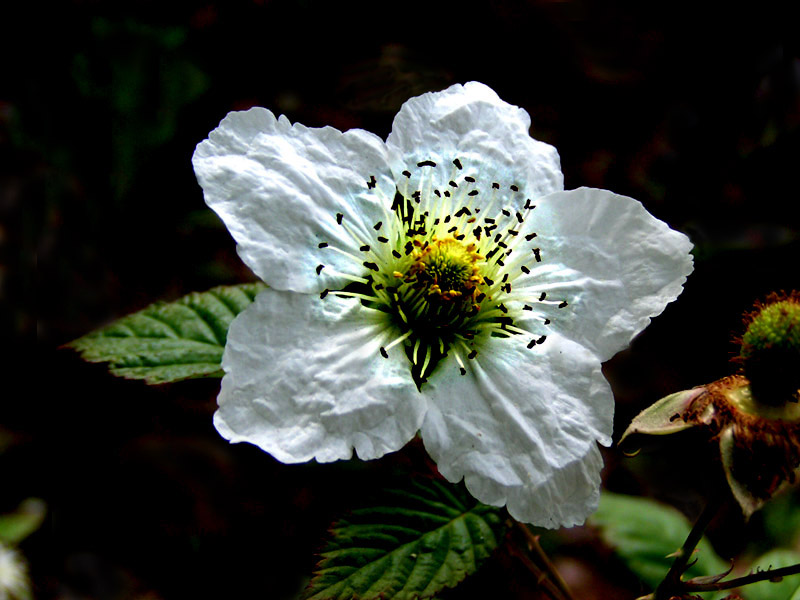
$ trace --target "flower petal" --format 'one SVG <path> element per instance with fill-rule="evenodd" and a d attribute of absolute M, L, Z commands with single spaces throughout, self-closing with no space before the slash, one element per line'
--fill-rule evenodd
<path fill-rule="evenodd" d="M 498 182 L 507 193 L 510 185 L 520 187 L 520 193 L 532 198 L 564 189 L 558 153 L 554 147 L 531 138 L 529 134 L 530 116 L 522 109 L 502 101 L 492 89 L 478 82 L 470 82 L 463 85 L 457 84 L 441 92 L 427 93 L 406 101 L 396 116 L 386 143 L 392 155 L 392 165 L 398 183 L 409 179 L 408 185 L 415 190 L 423 190 L 428 184 L 439 190 L 448 189 L 449 181 L 458 181 L 458 174 L 480 177 L 484 184 L 484 195 L 491 193 L 492 183 Z M 416 167 L 428 161 L 435 163 L 436 168 Z M 401 174 L 407 170 L 411 177 Z M 460 166 L 454 165 L 457 158 Z"/>
<path fill-rule="evenodd" d="M 540 199 L 531 219 L 526 220 L 526 227 L 537 232 L 536 243 L 540 248 L 541 261 L 528 274 L 515 278 L 515 287 L 520 293 L 528 290 L 533 297 L 542 289 L 552 299 L 566 299 L 569 305 L 562 310 L 553 303 L 547 316 L 552 322 L 551 329 L 590 349 L 603 361 L 608 360 L 649 324 L 651 318 L 661 313 L 669 302 L 677 298 L 687 277 L 693 271 L 692 245 L 688 238 L 654 217 L 636 200 L 599 189 L 582 188 L 556 193 Z M 537 305 L 537 315 L 546 308 Z M 531 312 L 523 317 L 535 318 Z"/>
<path fill-rule="evenodd" d="M 385 219 L 396 189 L 387 160 L 385 144 L 376 135 L 360 130 L 342 132 L 330 127 L 317 129 L 291 124 L 283 115 L 279 120 L 267 109 L 253 108 L 247 111 L 230 113 L 197 149 L 193 157 L 193 164 L 208 205 L 218 213 L 236 241 L 241 258 L 258 276 L 273 288 L 306 292 L 338 287 L 325 277 L 331 270 L 362 276 L 364 269 L 358 258 L 358 247 L 374 234 L 373 225 Z M 323 242 L 350 252 L 355 258 L 317 246 Z M 319 278 L 315 269 L 320 263 L 332 267 Z M 337 214 L 343 220 L 345 227 L 337 223 Z"/>
<path fill-rule="evenodd" d="M 475 358 L 468 363 L 467 375 L 461 376 L 449 357 L 438 366 L 426 389 L 430 404 L 422 429 L 424 443 L 443 475 L 454 482 L 464 478 L 469 491 L 482 502 L 495 505 L 507 504 L 509 512 L 517 519 L 548 527 L 579 524 L 595 509 L 598 497 L 599 471 L 603 467 L 595 441 L 610 444 L 614 406 L 611 391 L 601 372 L 599 361 L 590 351 L 556 334 L 529 350 L 522 335 L 509 338 L 489 338 Z"/>
<path fill-rule="evenodd" d="M 385 314 L 364 308 L 358 301 L 329 295 L 325 300 L 309 295 L 267 289 L 257 296 L 255 302 L 238 316 L 231 325 L 223 359 L 224 376 L 214 421 L 221 435 L 233 442 L 247 442 L 257 445 L 284 463 L 304 462 L 314 458 L 321 462 L 350 458 L 354 447 L 360 459 L 373 459 L 400 448 L 416 434 L 424 415 L 425 401 L 409 377 L 407 363 L 401 348 L 394 348 L 388 359 L 382 358 L 379 350 L 391 333 L 386 329 Z"/>

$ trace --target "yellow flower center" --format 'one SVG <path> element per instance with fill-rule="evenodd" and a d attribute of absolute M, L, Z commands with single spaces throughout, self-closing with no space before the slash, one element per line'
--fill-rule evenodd
<path fill-rule="evenodd" d="M 483 258 L 478 254 L 474 243 L 465 244 L 451 237 L 440 239 L 434 237 L 431 242 L 415 249 L 412 255 L 413 261 L 407 275 L 416 280 L 417 285 L 426 289 L 429 299 L 440 299 L 446 302 L 461 301 L 474 301 L 478 285 L 483 283 L 478 264 Z"/>

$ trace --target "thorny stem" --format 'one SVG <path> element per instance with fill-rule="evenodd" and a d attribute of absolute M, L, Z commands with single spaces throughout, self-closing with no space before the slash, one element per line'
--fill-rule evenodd
<path fill-rule="evenodd" d="M 768 580 L 776 582 L 787 576 L 800 573 L 800 563 L 791 566 L 775 569 L 769 569 L 765 571 L 761 571 L 729 580 L 707 583 L 693 583 L 691 580 L 680 584 L 683 595 L 675 596 L 681 598 L 688 597 L 685 595 L 693 592 L 720 591 L 740 587 L 761 581 Z M 656 600 L 655 594 L 649 594 L 636 600 Z"/>
<path fill-rule="evenodd" d="M 693 583 L 690 581 L 684 583 L 684 589 L 689 592 L 716 591 L 730 589 L 765 580 L 778 581 L 786 576 L 800 573 L 800 563 L 776 569 L 770 569 L 753 573 L 726 581 L 722 581 L 713 583 Z"/>
<path fill-rule="evenodd" d="M 704 532 L 722 505 L 722 494 L 715 494 L 707 503 L 690 532 L 663 581 L 658 586 L 654 594 L 654 600 L 666 600 L 678 594 L 681 590 L 685 590 L 685 584 L 680 578 L 686 570 L 690 559 Z"/>
<path fill-rule="evenodd" d="M 543 550 L 539 542 L 539 536 L 534 535 L 526 525 L 517 521 L 513 521 L 514 525 L 519 529 L 525 539 L 528 551 L 533 553 L 539 564 L 535 561 L 525 552 L 512 543 L 509 544 L 510 550 L 536 577 L 537 583 L 551 600 L 575 600 L 567 585 Z"/>
<path fill-rule="evenodd" d="M 722 504 L 723 495 L 716 494 L 709 501 L 694 525 L 665 578 L 659 585 L 653 594 L 643 598 L 654 600 L 668 600 L 673 597 L 683 598 L 694 592 L 717 591 L 735 588 L 764 580 L 779 581 L 782 577 L 800 573 L 800 563 L 786 567 L 761 571 L 726 581 L 713 581 L 708 583 L 696 581 L 684 581 L 680 578 L 686 570 L 689 561 L 704 532 Z"/>

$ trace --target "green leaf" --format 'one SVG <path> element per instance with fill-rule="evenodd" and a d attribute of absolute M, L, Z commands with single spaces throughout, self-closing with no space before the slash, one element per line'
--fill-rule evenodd
<path fill-rule="evenodd" d="M 46 513 L 46 507 L 45 502 L 37 498 L 28 498 L 22 502 L 14 512 L 6 514 L 0 515 L 0 542 L 14 545 L 18 544 L 41 526 Z"/>
<path fill-rule="evenodd" d="M 796 489 L 791 492 L 774 497 L 759 513 L 763 522 L 764 530 L 767 540 L 768 547 L 782 546 L 787 547 L 800 547 L 800 490 Z"/>
<path fill-rule="evenodd" d="M 793 600 L 800 597 L 800 575 L 792 575 L 777 582 L 763 581 L 742 587 L 740 593 L 748 600 Z M 776 569 L 800 563 L 800 553 L 792 550 L 778 549 L 769 552 L 756 559 L 751 566 L 752 571 L 759 570 L 764 571 L 770 568 Z"/>
<path fill-rule="evenodd" d="M 603 492 L 598 511 L 589 519 L 589 523 L 599 528 L 604 541 L 611 546 L 630 570 L 652 589 L 658 585 L 667 573 L 674 559 L 668 556 L 681 548 L 691 528 L 686 518 L 677 510 L 648 499 Z M 707 539 L 703 538 L 698 545 L 694 557 L 698 560 L 686 572 L 684 579 L 700 576 L 714 575 L 726 571 L 729 565 L 717 556 Z"/>
<path fill-rule="evenodd" d="M 453 587 L 475 571 L 490 555 L 504 535 L 504 518 L 499 509 L 477 503 L 467 492 L 458 487 L 437 481 L 430 481 L 423 484 L 412 481 L 408 489 L 388 492 L 387 504 L 355 511 L 346 519 L 335 524 L 311 583 L 302 596 L 303 600 L 344 600 L 357 599 L 406 600 L 432 597 L 446 588 Z"/>
<path fill-rule="evenodd" d="M 202 293 L 195 292 L 170 303 L 158 302 L 66 345 L 79 352 L 84 361 L 107 363 L 111 374 L 132 379 L 142 379 L 149 384 L 160 384 L 201 377 L 221 377 L 223 373 L 220 366 L 229 326 L 234 317 L 252 303 L 258 292 L 266 287 L 261 283 L 217 287 Z"/>

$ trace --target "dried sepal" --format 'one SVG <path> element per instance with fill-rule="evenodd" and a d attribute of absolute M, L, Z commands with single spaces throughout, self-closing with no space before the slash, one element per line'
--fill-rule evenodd
<path fill-rule="evenodd" d="M 761 403 L 755 398 L 749 382 L 744 376 L 734 375 L 699 387 L 669 395 L 643 411 L 634 419 L 621 438 L 620 444 L 633 434 L 665 435 L 694 427 L 705 428 L 711 441 L 718 441 L 720 447 L 721 463 L 733 495 L 747 518 L 783 489 L 795 483 L 800 475 L 800 404 L 789 402 L 777 406 Z"/>
<path fill-rule="evenodd" d="M 635 434 L 664 435 L 675 433 L 692 427 L 709 419 L 712 415 L 695 415 L 691 409 L 695 401 L 706 393 L 705 387 L 698 387 L 668 395 L 642 411 L 632 421 L 623 434 L 619 442 L 620 446 L 630 436 Z"/>

